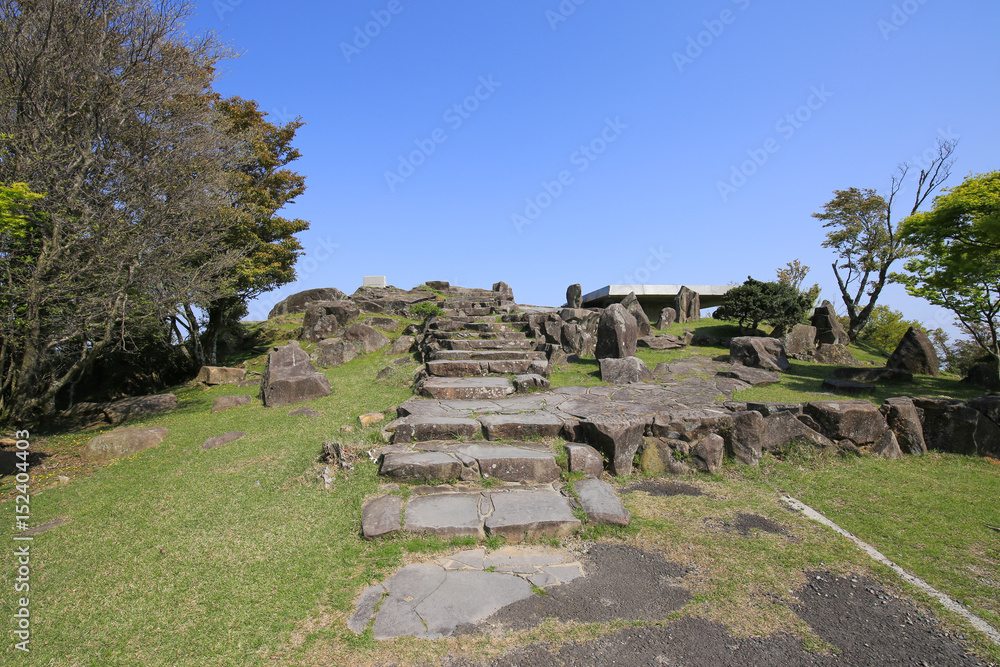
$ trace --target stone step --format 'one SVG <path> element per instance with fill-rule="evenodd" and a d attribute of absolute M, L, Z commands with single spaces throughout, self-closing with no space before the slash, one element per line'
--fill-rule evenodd
<path fill-rule="evenodd" d="M 410 443 L 416 441 L 449 440 L 456 440 L 460 439 L 475 440 L 482 438 L 482 424 L 475 419 L 444 417 L 412 416 L 397 420 L 392 443 Z"/>
<path fill-rule="evenodd" d="M 485 333 L 489 333 L 493 332 L 498 333 L 523 332 L 528 330 L 527 325 L 520 323 L 501 322 L 475 322 L 467 323 L 463 330 L 474 332 Z"/>
<path fill-rule="evenodd" d="M 429 375 L 439 377 L 466 377 L 483 376 L 491 374 L 522 374 L 529 373 L 547 375 L 547 362 L 543 359 L 508 359 L 506 360 L 433 360 L 427 362 L 426 368 Z"/>
<path fill-rule="evenodd" d="M 563 428 L 563 420 L 548 412 L 539 411 L 513 414 L 492 414 L 481 417 L 477 420 L 482 424 L 487 440 L 520 440 L 528 438 L 558 438 Z"/>
<path fill-rule="evenodd" d="M 502 339 L 490 338 L 483 339 L 477 338 L 445 338 L 440 341 L 442 348 L 453 350 L 533 350 L 535 346 L 535 341 L 524 338 L 524 334 L 519 334 L 520 338 L 506 338 Z M 509 337 L 516 334 L 508 334 Z"/>
<path fill-rule="evenodd" d="M 553 482 L 561 476 L 561 470 L 550 452 L 537 450 L 521 443 L 510 445 L 499 445 L 487 442 L 477 442 L 458 445 L 448 441 L 431 441 L 417 444 L 418 451 L 390 452 L 383 455 L 379 474 L 400 480 L 489 479 L 495 479 L 506 482 L 529 483 Z"/>
<path fill-rule="evenodd" d="M 547 357 L 544 352 L 525 350 L 438 350 L 431 353 L 431 360 L 474 360 L 485 361 L 537 359 L 543 360 Z"/>
<path fill-rule="evenodd" d="M 400 529 L 406 533 L 435 535 L 444 539 L 467 537 L 482 539 L 487 535 L 504 537 L 510 543 L 547 538 L 564 539 L 582 527 L 582 522 L 573 515 L 573 502 L 550 484 L 518 489 L 484 490 L 447 486 L 422 489 L 412 494 L 405 503 L 397 496 L 384 496 L 368 501 L 363 509 L 363 531 L 366 536 L 385 535 Z"/>
<path fill-rule="evenodd" d="M 514 393 L 514 387 L 508 379 L 503 377 L 456 378 L 447 377 L 428 377 L 418 385 L 418 393 L 423 396 L 441 400 L 489 400 L 503 398 Z"/>
<path fill-rule="evenodd" d="M 490 316 L 494 314 L 494 308 L 488 307 L 469 307 L 467 308 L 444 308 L 444 317 L 454 318 L 463 317 L 479 317 Z"/>

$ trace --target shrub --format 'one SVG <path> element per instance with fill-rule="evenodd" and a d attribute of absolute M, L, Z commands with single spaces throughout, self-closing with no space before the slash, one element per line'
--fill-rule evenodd
<path fill-rule="evenodd" d="M 807 313 L 811 305 L 809 297 L 802 294 L 791 285 L 774 282 L 762 282 L 749 277 L 745 283 L 729 290 L 723 298 L 723 304 L 712 314 L 715 319 L 737 321 L 742 328 L 756 329 L 760 323 L 770 324 L 777 330 L 784 330 L 799 322 Z"/>
<path fill-rule="evenodd" d="M 444 310 L 434 303 L 430 302 L 422 302 L 410 307 L 410 311 L 413 315 L 427 319 L 431 317 L 436 317 L 444 315 Z"/>

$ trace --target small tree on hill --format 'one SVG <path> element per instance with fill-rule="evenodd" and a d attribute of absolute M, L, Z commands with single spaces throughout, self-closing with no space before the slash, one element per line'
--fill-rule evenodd
<path fill-rule="evenodd" d="M 787 263 L 786 268 L 780 268 L 776 270 L 777 280 L 778 283 L 789 285 L 809 299 L 810 307 L 814 307 L 818 299 L 821 290 L 819 284 L 815 283 L 807 290 L 802 289 L 804 281 L 810 270 L 810 267 L 803 264 L 797 259 Z"/>
<path fill-rule="evenodd" d="M 772 325 L 776 332 L 781 332 L 799 322 L 809 310 L 811 303 L 808 296 L 801 293 L 791 285 L 775 282 L 763 282 L 749 277 L 744 284 L 730 289 L 723 298 L 723 303 L 713 314 L 713 318 L 738 322 L 741 328 L 755 330 L 761 322 Z"/>

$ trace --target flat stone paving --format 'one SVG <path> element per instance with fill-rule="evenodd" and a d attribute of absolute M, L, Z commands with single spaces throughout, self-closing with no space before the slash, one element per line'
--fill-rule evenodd
<path fill-rule="evenodd" d="M 458 626 L 479 621 L 513 603 L 533 596 L 532 586 L 546 588 L 567 583 L 584 575 L 583 568 L 575 555 L 566 550 L 546 547 L 507 547 L 491 552 L 484 549 L 467 550 L 427 562 L 406 566 L 384 582 L 370 587 L 364 591 L 356 603 L 354 612 L 347 626 L 358 635 L 372 623 L 375 639 L 386 639 L 406 635 L 430 639 L 451 635 Z"/>

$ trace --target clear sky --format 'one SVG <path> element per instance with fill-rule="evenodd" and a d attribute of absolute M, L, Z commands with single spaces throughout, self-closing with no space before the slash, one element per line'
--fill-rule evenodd
<path fill-rule="evenodd" d="M 951 186 L 968 174 L 1000 169 L 1000 4 L 993 0 L 842 0 L 835 2 L 716 0 L 695 2 L 567 0 L 436 2 L 428 0 L 345 0 L 341 1 L 201 0 L 187 30 L 194 33 L 213 30 L 243 54 L 225 64 L 216 90 L 257 100 L 275 123 L 301 116 L 306 123 L 295 139 L 303 157 L 292 166 L 307 176 L 307 191 L 285 214 L 310 220 L 297 281 L 251 305 L 251 319 L 260 319 L 276 300 L 304 288 L 334 286 L 352 293 L 365 275 L 386 275 L 390 284 L 406 289 L 432 279 L 475 288 L 506 280 L 520 303 L 561 305 L 568 284 L 581 282 L 585 293 L 608 284 L 725 284 L 774 279 L 776 269 L 797 258 L 813 268 L 809 276 L 843 312 L 820 222 L 811 217 L 837 190 L 853 186 L 885 190 L 899 161 L 917 164 L 939 137 L 960 139 Z M 953 317 L 891 287 L 881 301 L 933 326 L 949 326 Z"/>

